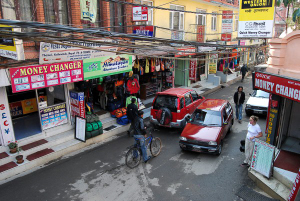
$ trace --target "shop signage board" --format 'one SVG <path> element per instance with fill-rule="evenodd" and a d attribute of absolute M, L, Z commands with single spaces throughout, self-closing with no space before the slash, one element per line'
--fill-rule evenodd
<path fill-rule="evenodd" d="M 155 27 L 153 26 L 134 26 L 133 29 L 133 34 L 144 36 L 151 37 L 155 37 Z"/>
<path fill-rule="evenodd" d="M 42 126 L 42 129 L 45 130 L 54 127 L 64 124 L 65 124 L 68 122 L 66 106 L 66 103 L 61 103 L 63 104 L 60 104 L 52 106 L 42 109 L 40 109 L 40 114 Z"/>
<path fill-rule="evenodd" d="M 196 48 L 194 47 L 184 47 L 182 48 L 177 48 L 177 50 L 181 52 L 178 52 L 175 54 L 175 57 L 180 57 L 192 55 L 196 55 Z"/>
<path fill-rule="evenodd" d="M 4 38 L 0 37 L 0 56 L 8 58 L 15 60 L 25 60 L 24 52 L 23 41 L 19 39 L 9 38 Z M 12 26 L 0 24 L 0 29 L 1 27 L 2 32 L 4 32 L 3 29 L 7 31 L 12 32 L 19 30 L 19 29 L 14 28 L 13 30 Z"/>
<path fill-rule="evenodd" d="M 287 200 L 290 201 L 292 201 L 299 200 L 300 196 L 299 190 L 300 186 L 300 168 L 298 172 L 298 173 L 295 179 L 295 181 L 292 188 L 291 192 Z"/>
<path fill-rule="evenodd" d="M 240 40 L 240 46 L 245 46 L 246 44 L 246 40 Z"/>
<path fill-rule="evenodd" d="M 270 177 L 271 173 L 272 164 L 275 150 L 275 146 L 269 144 L 256 138 L 253 150 L 253 153 L 251 161 L 251 168 L 260 173 L 268 178 Z"/>
<path fill-rule="evenodd" d="M 238 30 L 238 38 L 272 38 L 273 32 L 274 19 L 275 7 L 275 0 L 240 0 Z"/>
<path fill-rule="evenodd" d="M 17 101 L 19 102 L 15 102 L 9 103 L 9 104 L 11 115 L 11 117 L 15 117 L 22 116 L 23 114 L 22 104 L 21 101 Z"/>
<path fill-rule="evenodd" d="M 80 140 L 78 141 L 86 142 L 85 132 L 86 130 L 86 119 L 76 116 L 75 119 L 76 117 L 75 124 L 75 139 Z"/>
<path fill-rule="evenodd" d="M 217 68 L 217 64 L 218 54 L 210 54 L 209 67 L 209 74 L 216 74 Z"/>
<path fill-rule="evenodd" d="M 148 7 L 137 6 L 133 6 L 132 9 L 132 13 L 133 13 L 132 17 L 132 21 L 148 21 Z"/>
<path fill-rule="evenodd" d="M 64 62 L 60 63 L 48 64 L 34 66 L 30 66 L 14 68 L 9 69 L 10 73 L 12 89 L 13 93 L 30 90 L 58 85 L 74 82 L 83 81 L 83 64 L 82 60 L 78 61 Z"/>
<path fill-rule="evenodd" d="M 9 86 L 11 85 L 9 80 L 8 77 L 7 69 L 0 69 L 0 87 L 5 86 Z"/>
<path fill-rule="evenodd" d="M 80 6 L 81 16 L 81 20 L 90 22 L 95 23 L 97 18 L 97 0 L 80 0 Z"/>
<path fill-rule="evenodd" d="M 6 88 L 4 87 L 0 87 L 0 133 L 2 141 L 1 145 L 2 144 L 4 144 L 6 147 L 9 143 L 10 142 L 15 141 L 15 137 L 14 136 L 11 117 L 9 107 L 8 101 L 6 93 Z"/>
<path fill-rule="evenodd" d="M 77 45 L 95 48 L 99 49 L 99 50 L 85 49 L 77 47 L 72 47 L 72 46 L 56 44 L 40 42 L 40 51 L 39 62 L 40 64 L 53 63 L 69 61 L 74 61 L 92 58 L 94 58 L 106 56 L 111 56 L 116 55 L 115 53 L 111 52 L 102 51 L 100 50 L 116 51 L 117 51 L 117 47 L 106 46 L 104 45 L 91 42 L 70 42 L 71 45 Z M 112 40 L 95 40 L 95 42 L 99 41 L 100 42 L 112 42 Z"/>
<path fill-rule="evenodd" d="M 298 81 L 281 77 L 264 73 L 259 72 L 255 72 L 254 85 L 255 88 L 258 89 L 274 94 L 290 99 L 294 101 L 300 102 L 300 81 Z"/>
<path fill-rule="evenodd" d="M 222 10 L 222 29 L 221 40 L 224 41 L 231 41 L 231 38 L 232 34 L 231 34 L 233 30 L 232 25 L 233 27 L 233 11 L 228 10 L 224 10 L 223 12 Z"/>
<path fill-rule="evenodd" d="M 70 91 L 71 112 L 71 116 L 73 117 L 78 116 L 82 118 L 85 118 L 85 111 L 84 96 L 84 92 L 80 92 Z"/>
<path fill-rule="evenodd" d="M 197 42 L 205 42 L 205 25 L 197 25 Z"/>
<path fill-rule="evenodd" d="M 189 76 L 189 80 L 191 80 L 196 81 L 197 69 L 197 60 L 195 59 L 191 60 L 190 61 Z"/>
<path fill-rule="evenodd" d="M 267 119 L 266 130 L 266 134 L 267 134 L 266 138 L 266 142 L 272 145 L 276 144 L 275 143 L 275 139 L 276 133 L 277 123 L 279 108 L 280 97 L 279 96 L 274 94 L 270 94 L 269 99 L 269 103 Z"/>
<path fill-rule="evenodd" d="M 119 55 L 104 57 L 91 59 L 87 59 L 83 60 L 84 80 L 87 80 L 117 74 L 132 71 L 132 57 L 131 55 L 127 55 L 123 54 L 125 55 Z"/>

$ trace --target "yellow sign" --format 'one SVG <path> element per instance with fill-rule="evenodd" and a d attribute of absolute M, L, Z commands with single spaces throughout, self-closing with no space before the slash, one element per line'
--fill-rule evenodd
<path fill-rule="evenodd" d="M 24 115 L 27 114 L 34 112 L 38 111 L 37 110 L 37 107 L 36 98 L 32 98 L 34 99 L 30 99 L 22 100 L 21 102 L 23 110 L 23 113 Z"/>
<path fill-rule="evenodd" d="M 209 63 L 209 74 L 215 74 L 217 69 L 217 63 Z"/>
<path fill-rule="evenodd" d="M 238 38 L 272 38 L 273 30 L 274 19 L 275 7 L 275 0 L 240 0 L 239 19 L 239 23 Z"/>

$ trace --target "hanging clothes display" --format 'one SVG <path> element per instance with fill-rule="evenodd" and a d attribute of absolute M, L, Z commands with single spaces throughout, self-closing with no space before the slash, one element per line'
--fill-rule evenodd
<path fill-rule="evenodd" d="M 155 61 L 156 65 L 155 63 L 156 67 L 155 66 L 156 70 L 156 71 L 160 71 L 160 67 L 161 69 L 160 65 L 160 61 L 157 57 Z"/>
<path fill-rule="evenodd" d="M 151 58 L 151 72 L 155 72 L 155 59 L 153 58 Z"/>
<path fill-rule="evenodd" d="M 145 73 L 149 73 L 149 67 L 150 69 L 149 65 L 149 61 L 150 60 L 146 59 L 145 69 Z"/>
<path fill-rule="evenodd" d="M 161 71 L 164 71 L 165 68 L 163 59 L 162 58 L 160 63 Z"/>
<path fill-rule="evenodd" d="M 131 94 L 135 94 L 139 92 L 140 88 L 140 86 L 137 78 L 133 78 L 132 76 L 132 78 L 128 80 L 126 85 L 127 89 L 127 91 Z"/>

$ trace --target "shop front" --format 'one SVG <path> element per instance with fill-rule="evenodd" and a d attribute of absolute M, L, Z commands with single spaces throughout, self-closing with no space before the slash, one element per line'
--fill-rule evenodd
<path fill-rule="evenodd" d="M 5 106 L 9 111 L 7 115 L 11 120 L 11 124 L 7 121 L 11 126 L 9 130 L 12 137 L 8 140 L 5 134 L 6 130 L 1 127 L 2 138 L 3 144 L 7 145 L 9 141 L 24 139 L 38 134 L 47 136 L 71 129 L 70 120 L 70 116 L 69 91 L 72 87 L 72 83 L 83 80 L 83 61 L 74 61 L 68 62 L 21 67 L 10 68 L 9 71 L 11 82 L 11 86 L 1 87 L 1 100 Z"/>

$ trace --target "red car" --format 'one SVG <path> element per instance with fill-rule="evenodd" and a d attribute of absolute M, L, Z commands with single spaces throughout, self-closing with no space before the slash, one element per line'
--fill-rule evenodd
<path fill-rule="evenodd" d="M 186 150 L 191 151 L 209 153 L 214 153 L 220 155 L 222 151 L 223 140 L 228 132 L 230 132 L 232 126 L 234 122 L 233 117 L 233 110 L 231 105 L 228 101 L 219 99 L 207 99 L 200 105 L 199 105 L 191 117 L 191 118 L 185 127 L 180 137 L 179 144 L 182 150 Z"/>
<path fill-rule="evenodd" d="M 155 97 L 152 104 L 151 111 L 150 120 L 154 125 L 159 126 L 179 128 L 184 128 L 188 120 L 197 107 L 205 100 L 205 98 L 197 94 L 194 90 L 190 89 L 178 88 L 173 88 L 167 90 L 163 92 L 158 92 Z"/>

